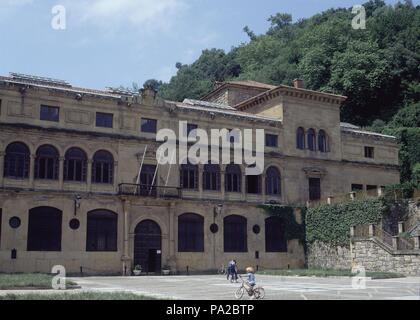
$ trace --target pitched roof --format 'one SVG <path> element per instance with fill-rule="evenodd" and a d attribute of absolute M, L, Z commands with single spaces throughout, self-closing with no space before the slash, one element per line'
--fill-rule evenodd
<path fill-rule="evenodd" d="M 348 98 L 347 97 L 330 93 L 323 92 L 283 85 L 280 85 L 241 102 L 234 106 L 237 109 L 243 111 L 254 106 L 276 97 L 280 95 L 295 97 L 312 100 L 331 103 L 339 105 Z"/>
<path fill-rule="evenodd" d="M 250 80 L 244 80 L 240 81 L 232 81 L 220 82 L 221 85 L 226 84 L 250 87 L 269 90 L 274 88 L 277 86 Z M 216 85 L 218 84 L 217 82 Z"/>

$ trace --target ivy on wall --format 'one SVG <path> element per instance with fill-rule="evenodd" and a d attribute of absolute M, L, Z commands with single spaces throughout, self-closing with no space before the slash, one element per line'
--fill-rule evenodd
<path fill-rule="evenodd" d="M 350 227 L 356 225 L 360 225 L 373 223 L 377 223 L 388 211 L 388 207 L 383 198 L 378 198 L 374 199 L 357 200 L 346 203 L 329 205 L 327 204 L 308 209 L 306 216 L 306 239 L 309 245 L 317 240 L 335 246 L 348 246 L 350 239 Z"/>
<path fill-rule="evenodd" d="M 287 240 L 298 239 L 301 244 L 305 244 L 305 225 L 306 207 L 300 207 L 280 205 L 276 205 L 264 204 L 257 207 L 262 209 L 271 216 L 277 216 L 283 218 L 285 236 Z M 295 209 L 300 209 L 302 217 L 302 222 L 300 225 L 296 220 L 294 213 Z"/>

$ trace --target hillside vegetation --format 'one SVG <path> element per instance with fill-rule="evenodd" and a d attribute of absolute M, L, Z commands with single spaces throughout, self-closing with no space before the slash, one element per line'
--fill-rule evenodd
<path fill-rule="evenodd" d="M 229 52 L 219 49 L 206 49 L 196 61 L 188 66 L 177 62 L 177 74 L 167 83 L 149 79 L 148 84 L 159 88 L 159 95 L 165 99 L 181 101 L 185 98 L 199 98 L 212 89 L 214 81 L 237 80 L 248 79 L 273 84 L 284 84 L 291 85 L 293 79 L 297 77 L 303 78 L 307 88 L 341 94 L 348 97 L 341 110 L 342 120 L 366 127 L 371 130 L 396 135 L 401 145 L 402 181 L 417 180 L 420 174 L 420 106 L 419 102 L 420 92 L 420 6 L 414 7 L 411 1 L 405 1 L 394 6 L 386 5 L 382 0 L 372 0 L 364 4 L 367 14 L 366 29 L 355 30 L 350 26 L 354 15 L 349 8 L 331 9 L 308 18 L 293 22 L 292 16 L 286 13 L 278 13 L 269 17 L 270 27 L 265 34 L 257 35 L 247 27 L 243 27 L 249 38 L 249 42 L 232 48 Z"/>

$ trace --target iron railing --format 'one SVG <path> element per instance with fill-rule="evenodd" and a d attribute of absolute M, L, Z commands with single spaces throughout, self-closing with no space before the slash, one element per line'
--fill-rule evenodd
<path fill-rule="evenodd" d="M 177 187 L 171 187 L 155 186 L 140 184 L 133 184 L 123 183 L 119 185 L 119 195 L 129 195 L 142 197 L 165 198 L 181 198 L 181 189 Z"/>

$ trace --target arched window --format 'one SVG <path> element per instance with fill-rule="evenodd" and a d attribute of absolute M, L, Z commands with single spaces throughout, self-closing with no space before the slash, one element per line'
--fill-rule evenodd
<path fill-rule="evenodd" d="M 324 130 L 320 130 L 318 134 L 318 148 L 320 152 L 324 152 L 324 153 L 328 151 L 327 138 L 327 136 Z"/>
<path fill-rule="evenodd" d="M 87 169 L 87 157 L 84 151 L 78 148 L 72 148 L 67 151 L 65 155 L 64 170 L 64 180 L 69 181 L 75 181 L 82 182 L 86 181 Z"/>
<path fill-rule="evenodd" d="M 178 252 L 204 252 L 204 219 L 202 216 L 192 213 L 187 213 L 178 217 Z"/>
<path fill-rule="evenodd" d="M 44 145 L 39 147 L 36 153 L 35 168 L 35 178 L 39 179 L 58 180 L 59 162 L 59 154 L 56 148 L 50 145 Z"/>
<path fill-rule="evenodd" d="M 27 245 L 27 251 L 61 251 L 62 218 L 62 211 L 58 209 L 50 207 L 37 207 L 29 210 L 28 228 Z"/>
<path fill-rule="evenodd" d="M 93 157 L 92 176 L 92 182 L 96 183 L 113 184 L 114 159 L 112 154 L 107 151 L 102 150 L 96 152 Z"/>
<path fill-rule="evenodd" d="M 87 213 L 87 230 L 86 247 L 86 251 L 99 251 L 103 252 L 112 251 L 117 251 L 118 218 L 117 214 L 111 211 L 105 210 L 95 210 Z"/>
<path fill-rule="evenodd" d="M 242 174 L 241 169 L 239 165 L 231 164 L 230 164 L 226 166 L 225 177 L 225 191 L 228 192 L 241 192 L 241 180 L 242 182 L 241 176 Z"/>
<path fill-rule="evenodd" d="M 307 135 L 307 141 L 308 149 L 312 151 L 316 151 L 316 137 L 315 130 L 311 128 L 311 129 L 308 130 Z"/>
<path fill-rule="evenodd" d="M 247 219 L 241 216 L 235 215 L 231 215 L 224 218 L 224 252 L 247 252 Z"/>
<path fill-rule="evenodd" d="M 273 216 L 265 219 L 265 234 L 266 252 L 287 252 L 287 240 L 285 236 L 285 228 L 283 220 L 279 217 Z"/>
<path fill-rule="evenodd" d="M 297 129 L 296 140 L 296 144 L 297 148 L 302 150 L 305 149 L 305 132 L 304 128 L 300 127 Z"/>
<path fill-rule="evenodd" d="M 186 189 L 190 189 L 194 190 L 198 188 L 198 167 L 199 166 L 188 163 L 189 164 L 183 164 L 181 165 L 180 176 L 180 184 L 181 188 Z"/>
<path fill-rule="evenodd" d="M 266 172 L 266 194 L 269 195 L 280 195 L 281 193 L 280 177 L 280 173 L 278 169 L 275 167 L 269 167 Z"/>
<path fill-rule="evenodd" d="M 215 191 L 220 190 L 220 166 L 216 164 L 205 164 L 203 170 L 203 189 L 206 190 L 210 190 Z"/>
<path fill-rule="evenodd" d="M 8 145 L 6 149 L 4 168 L 4 176 L 10 178 L 24 179 L 29 177 L 30 152 L 29 148 L 24 144 L 19 142 L 15 142 Z"/>

